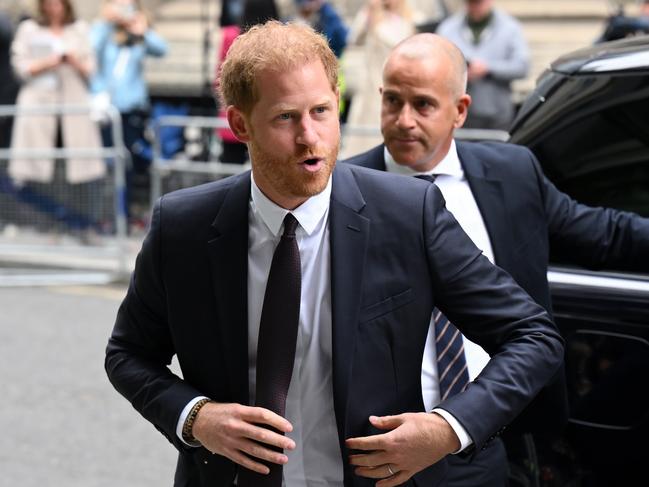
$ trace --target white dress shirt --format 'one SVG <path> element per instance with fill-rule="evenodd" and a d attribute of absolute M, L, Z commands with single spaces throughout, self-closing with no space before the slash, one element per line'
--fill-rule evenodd
<path fill-rule="evenodd" d="M 286 417 L 295 428 L 287 435 L 296 442 L 296 450 L 285 452 L 289 461 L 284 467 L 284 486 L 289 487 L 307 486 L 312 487 L 343 487 L 343 468 L 333 404 L 331 291 L 330 286 L 330 250 L 328 216 L 331 190 L 331 178 L 326 189 L 291 212 L 299 223 L 296 233 L 302 267 L 302 291 L 298 334 L 294 367 L 286 403 Z M 257 341 L 264 294 L 273 254 L 282 232 L 283 220 L 288 211 L 278 206 L 264 196 L 253 181 L 249 218 L 250 224 L 248 257 L 249 389 L 251 404 L 254 404 L 256 376 Z"/>
<path fill-rule="evenodd" d="M 330 250 L 328 216 L 331 190 L 331 178 L 324 191 L 313 197 L 291 212 L 298 222 L 296 237 L 300 253 L 302 274 L 302 289 L 299 324 L 294 367 L 287 396 L 285 417 L 293 426 L 293 431 L 287 435 L 296 442 L 296 450 L 285 450 L 289 462 L 283 467 L 283 486 L 288 487 L 343 487 L 343 466 L 333 405 L 331 293 L 330 284 Z M 255 403 L 257 346 L 260 321 L 266 285 L 274 251 L 281 237 L 284 217 L 289 211 L 278 206 L 264 195 L 252 179 L 251 197 L 249 209 L 248 288 L 248 363 L 250 405 Z M 182 425 L 190 409 L 199 398 L 195 398 L 185 409 L 179 420 L 177 433 L 182 440 Z"/>
<path fill-rule="evenodd" d="M 406 175 L 428 174 L 436 176 L 435 183 L 442 193 L 446 201 L 446 207 L 454 216 L 460 225 L 473 242 L 493 264 L 494 260 L 493 251 L 485 224 L 462 168 L 454 140 L 445 158 L 431 171 L 424 173 L 415 172 L 408 167 L 396 163 L 386 148 L 385 155 L 386 171 Z M 428 334 L 422 364 L 422 392 L 425 408 L 429 411 L 435 407 L 441 400 L 439 388 L 434 331 L 434 324 L 431 317 L 431 323 Z M 474 380 L 490 359 L 489 355 L 478 345 L 472 342 L 463 336 L 469 376 L 470 380 Z M 467 445 L 462 439 L 462 433 L 467 434 L 464 430 L 459 430 L 450 422 L 460 438 L 463 450 Z M 442 415 L 448 420 L 448 413 Z"/>

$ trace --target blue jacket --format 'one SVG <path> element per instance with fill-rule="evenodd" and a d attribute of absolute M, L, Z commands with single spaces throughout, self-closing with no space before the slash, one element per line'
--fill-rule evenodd
<path fill-rule="evenodd" d="M 161 37 L 152 30 L 147 30 L 142 41 L 132 45 L 120 46 L 114 40 L 115 29 L 113 24 L 103 21 L 98 21 L 93 26 L 91 33 L 91 41 L 97 57 L 97 71 L 91 82 L 91 89 L 92 93 L 109 92 L 111 103 L 122 113 L 128 112 L 139 109 L 147 109 L 149 101 L 147 87 L 143 72 L 144 59 L 148 55 L 159 57 L 164 56 L 167 51 L 167 44 Z"/>
<path fill-rule="evenodd" d="M 325 2 L 321 7 L 318 13 L 319 18 L 314 28 L 325 35 L 329 42 L 330 47 L 338 58 L 341 56 L 346 46 L 348 30 L 346 26 L 334 8 L 329 3 Z"/>

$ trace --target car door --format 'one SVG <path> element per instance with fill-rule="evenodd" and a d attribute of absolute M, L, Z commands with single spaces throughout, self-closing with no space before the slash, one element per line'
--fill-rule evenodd
<path fill-rule="evenodd" d="M 647 440 L 649 433 L 649 393 L 645 384 L 649 375 L 649 276 L 609 269 L 596 272 L 573 268 L 554 260 L 549 275 L 556 322 L 566 340 L 566 366 L 569 390 L 570 418 L 564 437 L 548 451 L 540 452 L 547 469 L 540 476 L 545 485 L 579 485 L 596 486 L 637 485 L 635 479 L 642 478 L 649 455 Z M 528 145 L 538 157 L 548 178 L 560 189 L 582 203 L 631 211 L 649 217 L 649 65 L 623 69 L 618 57 L 617 68 L 607 69 L 607 63 L 585 65 L 573 72 L 549 71 L 543 78 L 514 123 L 511 142 Z"/>

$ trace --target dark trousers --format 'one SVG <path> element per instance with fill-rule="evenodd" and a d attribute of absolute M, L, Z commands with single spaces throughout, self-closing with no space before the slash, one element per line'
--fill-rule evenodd
<path fill-rule="evenodd" d="M 449 466 L 447 477 L 447 487 L 506 487 L 508 483 L 508 464 L 506 452 L 503 442 L 497 438 L 487 448 L 476 453 L 471 462 L 470 460 L 453 455 L 446 456 Z"/>

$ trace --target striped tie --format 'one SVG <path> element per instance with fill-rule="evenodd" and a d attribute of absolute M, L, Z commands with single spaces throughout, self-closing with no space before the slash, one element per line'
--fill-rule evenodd
<path fill-rule="evenodd" d="M 459 393 L 463 391 L 469 381 L 467 365 L 464 350 L 463 338 L 460 332 L 446 317 L 441 311 L 435 308 L 433 314 L 435 329 L 438 374 L 441 400 Z"/>

